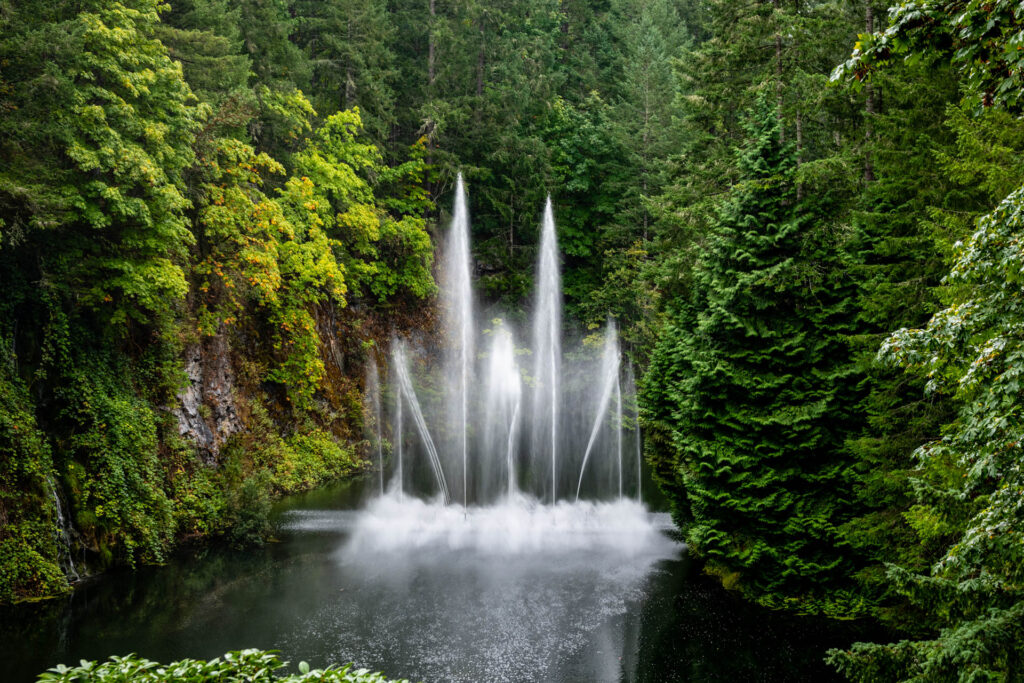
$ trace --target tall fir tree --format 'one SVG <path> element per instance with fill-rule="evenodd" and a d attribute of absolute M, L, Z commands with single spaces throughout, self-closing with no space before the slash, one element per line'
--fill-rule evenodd
<path fill-rule="evenodd" d="M 853 422 L 848 399 L 842 392 L 851 371 L 843 336 L 848 330 L 849 286 L 834 235 L 816 229 L 812 207 L 796 202 L 794 146 L 779 141 L 780 123 L 774 106 L 762 95 L 746 120 L 747 142 L 738 152 L 737 165 L 740 178 L 718 210 L 714 231 L 701 258 L 692 308 L 660 339 L 651 368 L 644 384 L 650 388 L 674 379 L 676 387 L 649 390 L 644 397 L 646 421 L 671 426 L 670 467 L 677 489 L 685 492 L 688 509 L 686 540 L 724 580 L 765 604 L 794 607 L 803 611 L 850 614 L 863 608 L 848 582 L 853 562 L 836 529 L 849 503 L 843 475 L 846 464 L 840 445 Z"/>
<path fill-rule="evenodd" d="M 312 67 L 311 98 L 314 105 L 324 115 L 358 106 L 367 131 L 372 134 L 375 142 L 382 143 L 388 139 L 394 119 L 394 82 L 396 75 L 393 45 L 396 39 L 392 18 L 385 3 L 380 0 L 332 0 L 327 2 L 302 0 L 294 3 L 294 10 L 297 16 L 295 40 L 303 49 Z"/>

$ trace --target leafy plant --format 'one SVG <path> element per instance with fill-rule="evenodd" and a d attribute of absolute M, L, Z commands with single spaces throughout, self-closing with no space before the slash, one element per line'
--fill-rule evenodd
<path fill-rule="evenodd" d="M 186 659 L 166 664 L 161 664 L 134 655 L 114 656 L 105 661 L 83 661 L 77 666 L 59 665 L 38 676 L 38 683 L 153 683 L 171 681 L 183 683 L 198 683 L 208 681 L 258 683 L 313 683 L 405 683 L 409 682 L 387 679 L 381 674 L 362 669 L 353 669 L 351 665 L 338 668 L 311 669 L 306 662 L 299 662 L 299 673 L 286 673 L 281 670 L 288 665 L 273 652 L 248 649 L 229 652 L 220 657 L 207 661 Z"/>

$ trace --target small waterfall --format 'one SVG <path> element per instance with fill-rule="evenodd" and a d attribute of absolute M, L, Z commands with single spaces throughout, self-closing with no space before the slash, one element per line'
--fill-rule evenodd
<path fill-rule="evenodd" d="M 602 355 L 600 375 L 602 379 L 601 391 L 596 415 L 581 466 L 576 494 L 576 498 L 578 502 L 586 466 L 609 408 L 614 390 L 618 383 L 620 361 L 616 327 L 614 321 L 609 320 L 605 336 L 604 351 Z M 619 452 L 621 464 L 621 447 Z M 621 421 L 621 407 L 620 409 L 620 423 Z"/>
<path fill-rule="evenodd" d="M 394 350 L 394 363 L 401 393 L 410 409 L 421 440 L 426 450 L 445 504 L 450 503 L 450 495 L 437 450 L 426 423 L 409 373 L 407 355 L 403 343 L 397 343 Z"/>
<path fill-rule="evenodd" d="M 536 457 L 545 452 L 549 453 L 551 465 L 551 501 L 556 502 L 558 494 L 558 479 L 559 415 L 561 400 L 561 286 L 558 259 L 558 245 L 552 203 L 549 195 L 543 214 L 537 284 L 533 352 L 535 356 L 534 376 L 536 383 L 534 395 L 533 452 Z"/>
<path fill-rule="evenodd" d="M 370 412 L 368 423 L 371 438 L 375 437 L 375 447 L 379 474 L 380 494 L 384 495 L 384 468 L 381 426 L 382 418 L 379 372 L 375 356 L 371 352 L 366 370 L 366 399 Z"/>
<path fill-rule="evenodd" d="M 474 353 L 474 321 L 469 233 L 469 218 L 465 188 L 461 173 L 457 176 L 453 215 L 446 246 L 443 273 L 444 282 L 443 293 L 447 337 L 449 341 L 449 355 L 447 373 L 448 396 L 452 398 L 457 409 L 451 416 L 452 451 L 460 456 L 462 475 L 463 503 L 468 506 L 469 400 L 470 386 Z"/>
<path fill-rule="evenodd" d="M 73 557 L 72 540 L 73 530 L 65 513 L 63 504 L 55 481 L 51 478 L 47 480 L 51 490 L 56 512 L 56 523 L 55 532 L 58 548 L 60 566 L 70 584 L 79 581 L 81 577 L 75 565 Z"/>

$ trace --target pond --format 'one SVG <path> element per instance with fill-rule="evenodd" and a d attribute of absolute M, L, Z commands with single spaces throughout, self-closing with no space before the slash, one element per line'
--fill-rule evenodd
<path fill-rule="evenodd" d="M 863 626 L 773 613 L 746 603 L 703 574 L 682 545 L 670 539 L 668 516 L 644 511 L 659 539 L 624 549 L 637 534 L 626 528 L 613 547 L 595 538 L 591 526 L 576 526 L 570 505 L 538 545 L 536 534 L 523 536 L 508 552 L 509 536 L 483 517 L 465 516 L 475 535 L 453 534 L 448 520 L 441 534 L 429 522 L 410 527 L 398 543 L 382 548 L 379 529 L 363 522 L 363 484 L 356 482 L 292 498 L 281 504 L 279 541 L 250 551 L 209 550 L 134 572 L 115 572 L 86 582 L 68 598 L 0 610 L 0 639 L 7 651 L 0 661 L 0 681 L 28 681 L 53 664 L 134 652 L 151 659 L 210 658 L 232 649 L 254 647 L 279 650 L 293 665 L 303 659 L 315 667 L 350 662 L 397 677 L 426 681 L 824 681 L 835 677 L 821 661 L 825 650 L 864 637 Z M 416 502 L 419 520 L 437 512 L 431 506 Z M 602 512 L 589 507 L 579 519 L 591 519 Z M 633 514 L 609 507 L 604 512 L 621 516 Z M 503 551 L 490 546 L 500 537 Z"/>

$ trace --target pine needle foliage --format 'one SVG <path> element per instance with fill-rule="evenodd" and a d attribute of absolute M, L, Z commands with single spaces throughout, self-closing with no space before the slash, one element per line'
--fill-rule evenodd
<path fill-rule="evenodd" d="M 736 155 L 739 179 L 720 206 L 707 249 L 699 257 L 695 302 L 667 330 L 655 352 L 652 367 L 645 386 L 673 382 L 669 389 L 647 394 L 647 420 L 671 424 L 671 458 L 678 487 L 684 492 L 692 521 L 684 521 L 687 540 L 714 570 L 763 603 L 812 612 L 856 613 L 859 601 L 843 584 L 851 565 L 836 528 L 848 502 L 843 476 L 844 460 L 839 446 L 852 417 L 841 393 L 850 369 L 843 337 L 848 325 L 843 292 L 847 287 L 835 238 L 815 231 L 810 206 L 796 201 L 794 148 L 780 142 L 777 113 L 762 96 L 745 120 L 747 139 Z"/>

